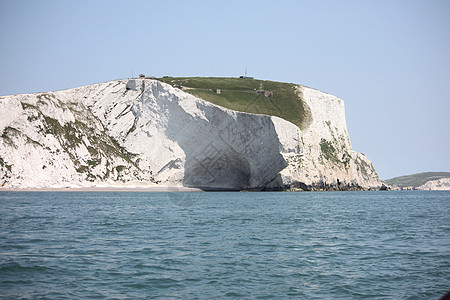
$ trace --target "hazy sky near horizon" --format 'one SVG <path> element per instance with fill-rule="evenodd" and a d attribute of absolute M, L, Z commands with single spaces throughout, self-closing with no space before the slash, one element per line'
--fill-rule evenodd
<path fill-rule="evenodd" d="M 381 178 L 386 179 L 397 176 L 426 171 L 450 171 L 450 92 L 450 0 L 333 1 L 244 1 L 136 1 L 0 0 L 0 95 L 52 91 L 128 77 L 142 73 L 151 76 L 240 76 L 247 66 L 248 75 L 259 79 L 298 83 L 338 96 L 345 101 L 347 126 L 354 150 L 364 153 L 373 163 Z"/>

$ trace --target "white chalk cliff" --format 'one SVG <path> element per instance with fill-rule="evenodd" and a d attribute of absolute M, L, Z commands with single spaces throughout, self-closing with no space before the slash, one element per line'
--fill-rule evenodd
<path fill-rule="evenodd" d="M 81 187 L 106 185 L 173 186 L 197 187 L 204 189 L 230 189 L 237 190 L 284 189 L 299 188 L 305 190 L 326 189 L 356 189 L 380 188 L 382 184 L 371 162 L 363 155 L 352 150 L 346 127 L 343 101 L 336 97 L 307 87 L 296 86 L 300 101 L 304 102 L 309 117 L 302 129 L 287 121 L 277 117 L 244 113 L 226 109 L 202 100 L 160 81 L 148 79 L 131 79 L 114 81 L 61 91 L 0 97 L 0 131 L 2 135 L 0 141 L 0 186 L 8 188 Z"/>
<path fill-rule="evenodd" d="M 450 178 L 448 177 L 444 177 L 446 178 L 442 178 L 434 180 L 427 181 L 426 183 L 422 185 L 417 188 L 419 190 L 450 190 Z"/>

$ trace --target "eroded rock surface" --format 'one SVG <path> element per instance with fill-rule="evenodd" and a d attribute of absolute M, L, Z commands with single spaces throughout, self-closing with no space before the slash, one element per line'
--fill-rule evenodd
<path fill-rule="evenodd" d="M 9 188 L 74 187 L 127 184 L 195 187 L 205 189 L 250 190 L 299 188 L 304 190 L 327 189 L 377 188 L 382 184 L 371 163 L 365 156 L 352 150 L 346 127 L 343 101 L 331 95 L 298 85 L 299 101 L 303 101 L 307 108 L 308 118 L 302 130 L 293 124 L 277 117 L 236 112 L 209 103 L 159 81 L 147 79 L 131 79 L 114 81 L 61 91 L 0 97 L 1 121 L 0 160 L 1 186 Z"/>

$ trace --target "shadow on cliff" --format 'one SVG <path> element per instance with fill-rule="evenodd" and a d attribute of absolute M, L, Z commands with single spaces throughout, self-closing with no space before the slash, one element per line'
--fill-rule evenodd
<path fill-rule="evenodd" d="M 168 110 L 168 125 L 166 133 L 169 138 L 178 143 L 186 155 L 183 185 L 187 187 L 193 187 L 205 190 L 226 190 L 263 189 L 288 164 L 280 153 L 280 143 L 272 121 L 269 116 L 254 115 L 224 110 L 202 102 L 194 102 L 190 99 L 183 100 L 173 97 Z"/>

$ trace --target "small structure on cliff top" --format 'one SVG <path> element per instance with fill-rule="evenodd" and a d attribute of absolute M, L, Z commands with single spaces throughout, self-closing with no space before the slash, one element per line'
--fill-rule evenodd
<path fill-rule="evenodd" d="M 239 78 L 246 79 L 254 79 L 254 77 L 251 77 L 247 76 L 247 67 L 245 67 L 245 75 L 239 77 Z"/>
<path fill-rule="evenodd" d="M 258 90 L 256 91 L 257 95 L 262 95 L 266 97 L 267 98 L 269 98 L 273 96 L 273 92 L 272 91 L 262 90 Z"/>

